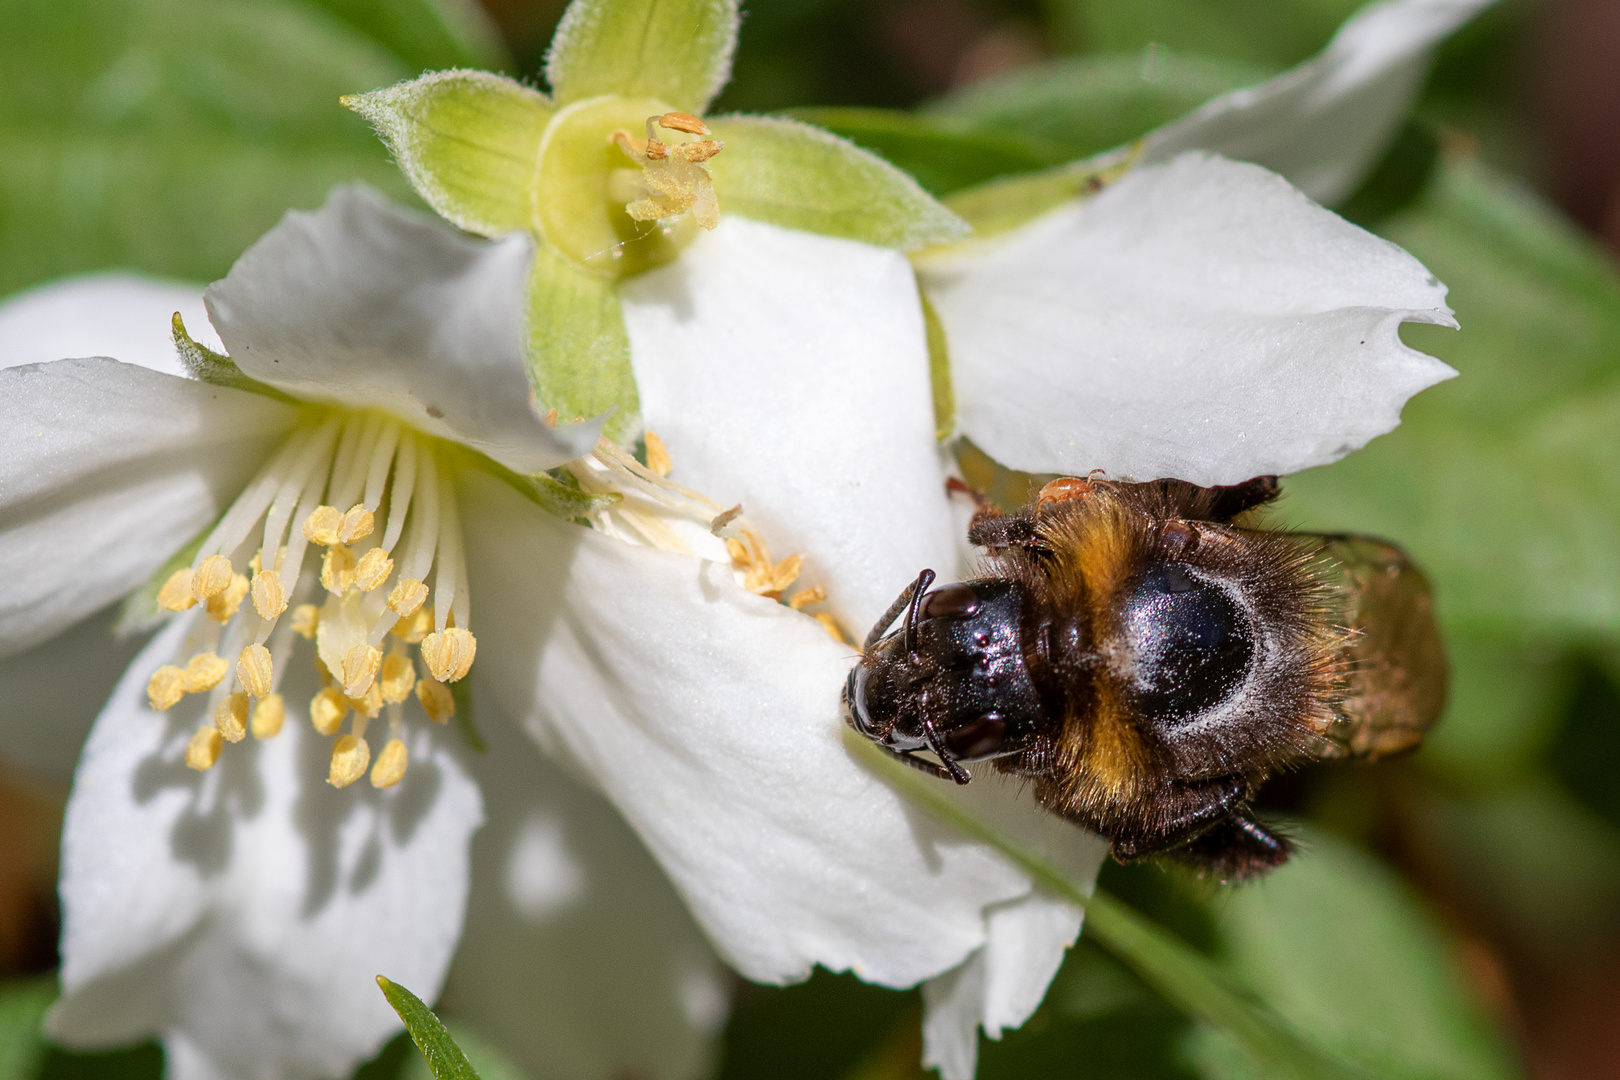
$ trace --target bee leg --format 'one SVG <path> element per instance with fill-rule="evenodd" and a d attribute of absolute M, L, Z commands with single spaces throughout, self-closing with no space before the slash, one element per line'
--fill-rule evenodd
<path fill-rule="evenodd" d="M 1267 475 L 1253 478 L 1239 484 L 1210 488 L 1216 494 L 1209 510 L 1209 521 L 1228 522 L 1246 511 L 1275 500 L 1281 492 L 1277 476 Z"/>
<path fill-rule="evenodd" d="M 1128 861 L 1159 853 L 1187 843 L 1231 817 L 1249 796 L 1249 784 L 1241 777 L 1225 777 L 1189 784 L 1175 784 L 1156 801 L 1160 812 L 1142 828 L 1113 836 L 1112 853 L 1118 861 Z"/>
<path fill-rule="evenodd" d="M 976 509 L 970 521 L 967 534 L 969 542 L 979 547 L 1002 549 L 1013 546 L 1028 546 L 1034 541 L 1035 533 L 1032 521 L 1022 516 L 1005 516 L 999 508 L 982 493 L 953 477 L 947 480 L 947 492 L 968 494 L 974 501 Z"/>
<path fill-rule="evenodd" d="M 1267 872 L 1286 861 L 1294 849 L 1293 843 L 1284 835 L 1274 831 L 1243 813 L 1235 813 L 1183 846 L 1166 854 L 1169 858 L 1222 881 L 1242 880 Z"/>
<path fill-rule="evenodd" d="M 929 747 L 942 764 L 945 771 L 944 775 L 948 776 L 959 785 L 967 785 L 971 780 L 971 774 L 959 763 L 940 738 L 930 719 L 924 719 L 922 724 L 924 735 Z"/>
<path fill-rule="evenodd" d="M 905 752 L 896 750 L 879 742 L 873 742 L 877 747 L 891 758 L 917 770 L 939 779 L 953 779 L 952 774 L 943 766 L 924 758 L 914 757 L 912 752 Z"/>
<path fill-rule="evenodd" d="M 910 608 L 911 615 L 907 622 L 914 622 L 917 603 L 922 593 L 934 579 L 933 570 L 925 569 L 919 575 L 918 579 L 903 591 L 872 629 L 865 640 L 862 652 L 868 652 L 878 642 L 901 612 Z"/>

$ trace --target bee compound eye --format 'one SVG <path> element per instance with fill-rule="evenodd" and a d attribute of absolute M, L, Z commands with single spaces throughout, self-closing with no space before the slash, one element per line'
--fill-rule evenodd
<path fill-rule="evenodd" d="M 1248 617 L 1226 589 L 1194 576 L 1175 563 L 1159 563 L 1141 576 L 1126 601 L 1122 624 L 1134 661 L 1134 684 L 1137 706 L 1148 718 L 1175 721 L 1190 719 L 1227 699 L 1246 680 L 1254 651 L 1252 631 Z"/>
<path fill-rule="evenodd" d="M 925 594 L 919 606 L 919 618 L 970 618 L 980 610 L 980 598 L 972 587 L 959 583 L 946 585 Z"/>
<path fill-rule="evenodd" d="M 1001 753 L 1006 742 L 1007 727 L 1003 718 L 995 714 L 987 714 L 946 734 L 943 741 L 954 756 L 959 760 L 972 761 L 992 757 Z"/>

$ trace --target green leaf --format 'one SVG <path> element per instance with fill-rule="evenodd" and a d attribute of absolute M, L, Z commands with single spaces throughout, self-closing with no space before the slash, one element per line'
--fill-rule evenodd
<path fill-rule="evenodd" d="M 1288 1023 L 1234 984 L 1227 974 L 1205 957 L 1123 903 L 1099 891 L 1090 893 L 1039 857 L 965 811 L 944 792 L 940 784 L 893 760 L 866 738 L 846 730 L 844 745 L 858 760 L 915 803 L 967 837 L 990 846 L 1032 877 L 1037 886 L 1085 910 L 1085 933 L 1124 962 L 1147 983 L 1176 1006 L 1230 1035 L 1270 1074 L 1302 1080 L 1348 1080 L 1363 1076 L 1301 1038 Z"/>
<path fill-rule="evenodd" d="M 1426 198 L 1388 220 L 1382 232 L 1421 259 L 1449 288 L 1462 331 L 1410 326 L 1402 332 L 1409 343 L 1454 365 L 1462 377 L 1421 394 L 1407 406 L 1401 427 L 1333 466 L 1300 474 L 1286 482 L 1282 509 L 1291 521 L 1314 529 L 1371 532 L 1393 538 L 1411 551 L 1435 582 L 1439 612 L 1449 631 L 1512 640 L 1620 632 L 1620 456 L 1613 451 L 1620 426 L 1620 276 L 1611 259 L 1534 196 L 1477 165 L 1444 164 Z"/>
<path fill-rule="evenodd" d="M 386 47 L 414 70 L 425 70 L 465 66 L 496 69 L 511 69 L 513 62 L 494 23 L 478 4 L 469 0 L 313 0 L 323 8 Z"/>
<path fill-rule="evenodd" d="M 887 109 L 865 108 L 804 108 L 791 110 L 790 117 L 820 127 L 880 156 L 910 174 L 925 190 L 940 196 L 1005 175 L 1032 171 L 1065 162 L 1073 156 L 1061 144 L 1016 132 L 979 128 L 967 123 Z"/>
<path fill-rule="evenodd" d="M 222 276 L 237 256 L 290 206 L 317 206 L 333 184 L 359 177 L 401 196 L 409 192 L 362 121 L 337 105 L 337 97 L 352 89 L 395 82 L 409 70 L 387 49 L 319 9 L 296 0 L 220 0 L 205 4 L 165 0 L 12 0 L 0 6 L 0 295 L 62 274 L 119 266 L 200 281 Z"/>
<path fill-rule="evenodd" d="M 1451 664 L 1451 694 L 1442 720 L 1425 740 L 1417 762 L 1455 788 L 1484 791 L 1519 782 L 1534 765 L 1556 731 L 1560 708 L 1568 696 L 1569 666 L 1556 651 L 1488 638 L 1452 635 L 1446 644 Z"/>
<path fill-rule="evenodd" d="M 787 227 L 904 249 L 961 238 L 967 234 L 967 225 L 928 194 L 911 177 L 880 158 L 826 131 L 795 121 L 770 117 L 728 116 L 708 121 L 715 137 L 725 142 L 725 150 L 708 161 L 722 213 L 733 213 Z"/>
<path fill-rule="evenodd" d="M 1224 893 L 1219 908 L 1224 957 L 1242 979 L 1311 1040 L 1380 1077 L 1437 1080 L 1495 1080 L 1521 1076 L 1506 1043 L 1473 1001 L 1453 946 L 1393 872 L 1328 834 L 1312 831 L 1301 834 L 1301 853 L 1263 879 Z"/>
<path fill-rule="evenodd" d="M 379 975 L 376 980 L 383 993 L 400 1018 L 425 1059 L 436 1080 L 479 1080 L 479 1075 L 439 1019 L 409 990 Z"/>
<path fill-rule="evenodd" d="M 1258 83 L 1276 72 L 1272 68 L 1194 56 L 1129 54 L 1075 58 L 1022 67 L 966 87 L 930 104 L 924 114 L 940 120 L 971 125 L 974 130 L 1038 140 L 1034 145 L 1060 148 L 1066 161 L 1084 158 L 1123 145 L 1233 89 Z"/>
<path fill-rule="evenodd" d="M 539 146 L 554 111 L 547 97 L 512 80 L 482 71 L 458 70 L 431 73 L 413 81 L 342 99 L 344 104 L 370 121 L 419 195 L 440 214 L 463 229 L 488 236 L 535 229 L 533 204 Z"/>
<path fill-rule="evenodd" d="M 40 1027 L 46 1010 L 58 994 L 54 978 L 48 976 L 0 983 L 0 1080 L 34 1080 L 45 1057 L 47 1049 L 40 1034 Z"/>
<path fill-rule="evenodd" d="M 1340 24 L 1365 2 L 1361 0 L 1120 0 L 1050 0 L 1052 16 L 1066 45 L 1096 51 L 1135 50 L 1154 45 L 1171 50 L 1289 66 L 1322 49 Z"/>
<path fill-rule="evenodd" d="M 560 105 L 602 95 L 655 98 L 680 111 L 700 116 L 729 76 L 739 20 L 736 0 L 572 0 L 554 35 L 546 67 L 547 78 Z"/>
<path fill-rule="evenodd" d="M 603 427 L 604 436 L 619 443 L 639 427 L 639 400 L 630 361 L 629 345 L 613 280 L 579 267 L 544 246 L 538 248 L 530 275 L 527 338 L 527 357 L 538 400 L 544 408 L 556 408 L 564 423 L 578 417 L 591 418 L 611 409 L 616 410 Z"/>
<path fill-rule="evenodd" d="M 525 1073 L 499 1048 L 483 1039 L 471 1028 L 451 1018 L 444 1021 L 445 1027 L 482 1080 L 529 1080 Z M 426 1080 L 433 1075 L 431 1068 L 423 1058 L 413 1055 L 398 1075 L 398 1080 Z"/>

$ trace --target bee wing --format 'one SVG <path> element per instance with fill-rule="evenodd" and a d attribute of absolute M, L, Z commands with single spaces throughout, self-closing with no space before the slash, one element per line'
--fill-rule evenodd
<path fill-rule="evenodd" d="M 1347 632 L 1336 657 L 1343 697 L 1336 706 L 1337 718 L 1325 733 L 1337 756 L 1373 760 L 1415 748 L 1440 715 L 1445 703 L 1449 672 L 1444 646 L 1434 615 L 1430 587 L 1424 575 L 1397 546 L 1364 536 L 1325 535 L 1306 537 L 1317 549 L 1315 561 L 1319 577 L 1332 591 L 1336 608 L 1335 619 Z"/>

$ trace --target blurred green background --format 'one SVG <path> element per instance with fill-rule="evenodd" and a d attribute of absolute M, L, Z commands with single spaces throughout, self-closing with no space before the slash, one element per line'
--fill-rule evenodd
<path fill-rule="evenodd" d="M 1409 326 L 1407 339 L 1463 373 L 1412 402 L 1401 429 L 1341 463 L 1291 479 L 1279 516 L 1290 525 L 1381 533 L 1407 546 L 1433 576 L 1452 648 L 1455 692 L 1445 722 L 1420 754 L 1381 768 L 1314 767 L 1272 783 L 1266 808 L 1293 821 L 1307 853 L 1261 885 L 1222 891 L 1153 867 L 1106 867 L 1102 883 L 1211 954 L 1313 1038 L 1384 1077 L 1611 1077 L 1620 1075 L 1620 368 L 1620 7 L 1612 0 L 1504 0 L 1446 44 L 1412 121 L 1343 214 L 1407 247 L 1449 285 L 1462 332 Z M 412 198 L 378 142 L 336 98 L 436 68 L 471 64 L 534 77 L 562 0 L 486 0 L 484 10 L 440 0 L 0 0 L 0 296 L 66 273 L 120 266 L 206 282 L 291 206 L 316 206 L 332 183 L 359 175 L 401 199 Z M 735 76 L 719 107 L 756 112 L 795 108 L 907 166 L 936 193 L 1104 149 L 1316 52 L 1358 3 L 1349 0 L 760 0 L 748 7 Z M 982 1050 L 981 1077 L 1242 1077 L 1249 1067 L 1222 1037 L 1178 1015 L 1115 961 L 1082 939 L 1031 1022 Z M 110 1055 L 72 1055 L 37 1040 L 37 1018 L 54 993 L 54 848 L 63 792 L 14 775 L 0 783 L 0 1079 L 159 1076 L 162 1052 L 152 1045 Z M 918 1074 L 920 999 L 823 973 L 793 989 L 739 986 L 717 1069 L 724 1080 L 906 1077 Z M 415 1052 L 399 1039 L 360 1073 L 371 1080 L 418 1075 Z M 491 1080 L 519 1074 L 477 1038 L 476 1017 L 449 1018 Z"/>

